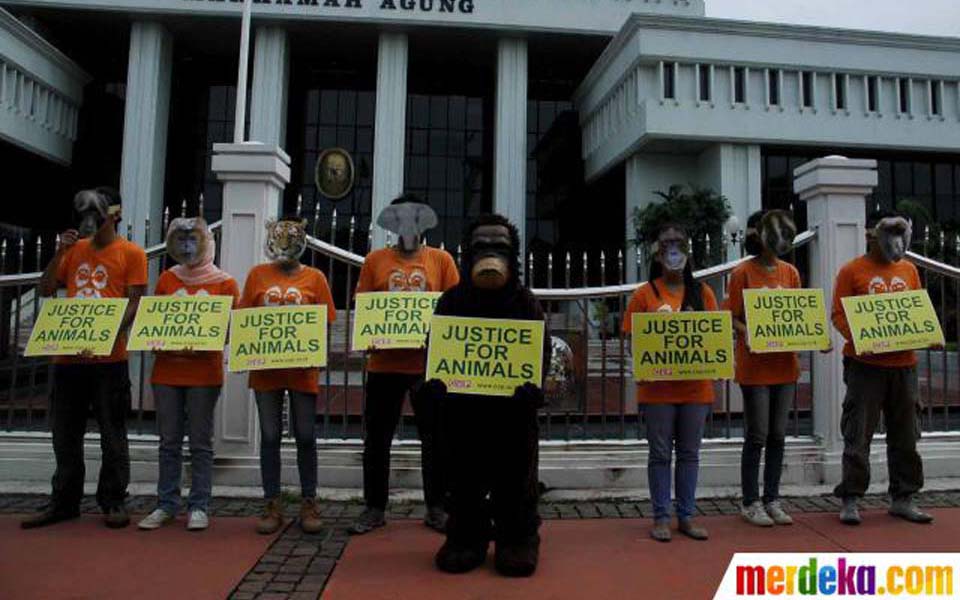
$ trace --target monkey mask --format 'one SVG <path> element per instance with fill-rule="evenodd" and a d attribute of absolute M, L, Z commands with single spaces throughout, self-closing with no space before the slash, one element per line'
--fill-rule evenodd
<path fill-rule="evenodd" d="M 896 262 L 902 259 L 910 247 L 912 239 L 912 224 L 910 219 L 900 216 L 882 218 L 868 234 L 878 246 L 880 251 L 886 260 L 890 262 Z"/>
<path fill-rule="evenodd" d="M 377 220 L 378 225 L 398 236 L 398 248 L 403 252 L 414 252 L 420 247 L 422 236 L 431 229 L 437 226 L 438 218 L 435 212 L 429 205 L 417 202 L 401 202 L 387 206 L 381 211 Z"/>
<path fill-rule="evenodd" d="M 73 202 L 75 211 L 79 216 L 78 230 L 81 237 L 93 237 L 109 218 L 119 214 L 121 206 L 117 205 L 111 205 L 107 196 L 95 190 L 82 190 L 75 195 Z"/>
<path fill-rule="evenodd" d="M 472 269 L 470 275 L 474 286 L 480 289 L 493 290 L 504 288 L 511 276 L 511 262 L 514 252 L 509 229 L 505 225 L 492 224 L 475 227 L 470 240 L 470 252 L 473 262 Z"/>
<path fill-rule="evenodd" d="M 307 248 L 306 220 L 283 220 L 270 220 L 266 223 L 267 237 L 265 251 L 271 261 L 288 263 L 298 261 Z"/>
<path fill-rule="evenodd" d="M 197 216 L 197 218 L 174 218 L 168 227 L 166 239 L 167 254 L 179 263 L 170 270 L 186 285 L 200 285 L 218 283 L 231 278 L 215 265 L 216 244 L 205 220 Z"/>
<path fill-rule="evenodd" d="M 684 234 L 672 228 L 668 228 L 661 233 L 657 241 L 657 253 L 659 261 L 666 271 L 679 272 L 684 270 L 688 261 L 688 254 L 689 240 Z"/>
<path fill-rule="evenodd" d="M 760 223 L 760 236 L 764 246 L 779 256 L 784 256 L 793 250 L 793 241 L 796 236 L 796 225 L 790 213 L 782 210 L 771 210 L 764 213 Z"/>

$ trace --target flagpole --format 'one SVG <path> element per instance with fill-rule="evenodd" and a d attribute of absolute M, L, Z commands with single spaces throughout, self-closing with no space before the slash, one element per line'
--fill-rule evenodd
<path fill-rule="evenodd" d="M 234 143 L 243 143 L 245 139 L 245 132 L 247 101 L 248 69 L 249 59 L 249 48 L 251 21 L 251 15 L 253 0 L 244 0 L 243 5 L 239 62 L 235 117 Z"/>

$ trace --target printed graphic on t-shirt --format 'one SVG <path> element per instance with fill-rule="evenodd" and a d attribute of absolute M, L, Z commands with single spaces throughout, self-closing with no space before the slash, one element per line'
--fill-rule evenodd
<path fill-rule="evenodd" d="M 202 288 L 191 294 L 186 288 L 178 288 L 172 295 L 180 297 L 189 296 L 208 296 L 210 295 L 208 291 Z"/>
<path fill-rule="evenodd" d="M 303 295 L 299 288 L 292 286 L 286 288 L 285 290 L 281 287 L 276 285 L 271 287 L 265 292 L 263 301 L 265 306 L 274 306 L 297 305 L 303 304 Z"/>
<path fill-rule="evenodd" d="M 660 312 L 669 313 L 674 312 L 672 306 L 669 304 L 665 303 L 659 307 L 656 311 L 656 312 Z"/>
<path fill-rule="evenodd" d="M 900 276 L 894 276 L 888 281 L 880 276 L 874 276 L 869 283 L 868 290 L 870 295 L 907 291 L 909 289 L 906 282 Z"/>
<path fill-rule="evenodd" d="M 427 291 L 427 279 L 426 274 L 422 268 L 418 267 L 413 267 L 408 271 L 397 269 L 392 270 L 388 278 L 388 291 Z"/>
<path fill-rule="evenodd" d="M 101 291 L 107 286 L 109 279 L 107 268 L 101 264 L 97 264 L 95 268 L 85 262 L 78 266 L 75 275 L 76 297 L 83 298 L 98 298 L 102 297 Z"/>

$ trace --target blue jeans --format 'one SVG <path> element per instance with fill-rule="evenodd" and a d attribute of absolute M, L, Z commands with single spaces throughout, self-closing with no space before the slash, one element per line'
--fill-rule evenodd
<path fill-rule="evenodd" d="M 691 518 L 696 512 L 695 498 L 699 465 L 699 452 L 706 419 L 711 407 L 704 404 L 649 404 L 644 406 L 649 453 L 648 462 L 648 480 L 655 520 L 669 519 L 671 500 L 671 462 L 674 447 L 676 451 L 675 479 L 676 513 L 679 519 Z"/>
<path fill-rule="evenodd" d="M 795 395 L 796 383 L 761 386 L 741 386 L 744 401 L 745 433 L 741 464 L 741 483 L 744 506 L 748 506 L 761 499 L 758 481 L 761 457 L 765 453 L 762 502 L 766 504 L 779 499 L 779 489 L 785 450 L 785 437 L 789 414 Z"/>
<path fill-rule="evenodd" d="M 265 392 L 255 392 L 261 433 L 260 463 L 264 497 L 270 499 L 277 497 L 281 491 L 281 459 L 283 390 Z M 290 390 L 290 428 L 294 435 L 297 451 L 297 463 L 303 498 L 315 498 L 317 485 L 317 447 L 315 431 L 316 395 Z"/>
<path fill-rule="evenodd" d="M 220 392 L 220 387 L 181 387 L 153 385 L 157 414 L 158 428 L 160 436 L 158 492 L 158 507 L 172 514 L 176 514 L 180 506 L 183 439 L 186 428 L 188 432 L 192 474 L 190 490 L 187 502 L 189 510 L 197 509 L 207 511 L 211 495 L 212 485 L 213 448 L 212 440 L 214 411 Z"/>

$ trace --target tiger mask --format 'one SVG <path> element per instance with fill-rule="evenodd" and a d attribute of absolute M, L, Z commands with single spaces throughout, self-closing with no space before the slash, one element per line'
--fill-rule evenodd
<path fill-rule="evenodd" d="M 278 220 L 269 220 L 266 225 L 267 232 L 265 252 L 269 259 L 276 262 L 287 263 L 297 262 L 305 252 L 307 247 L 306 220 L 285 218 Z"/>

